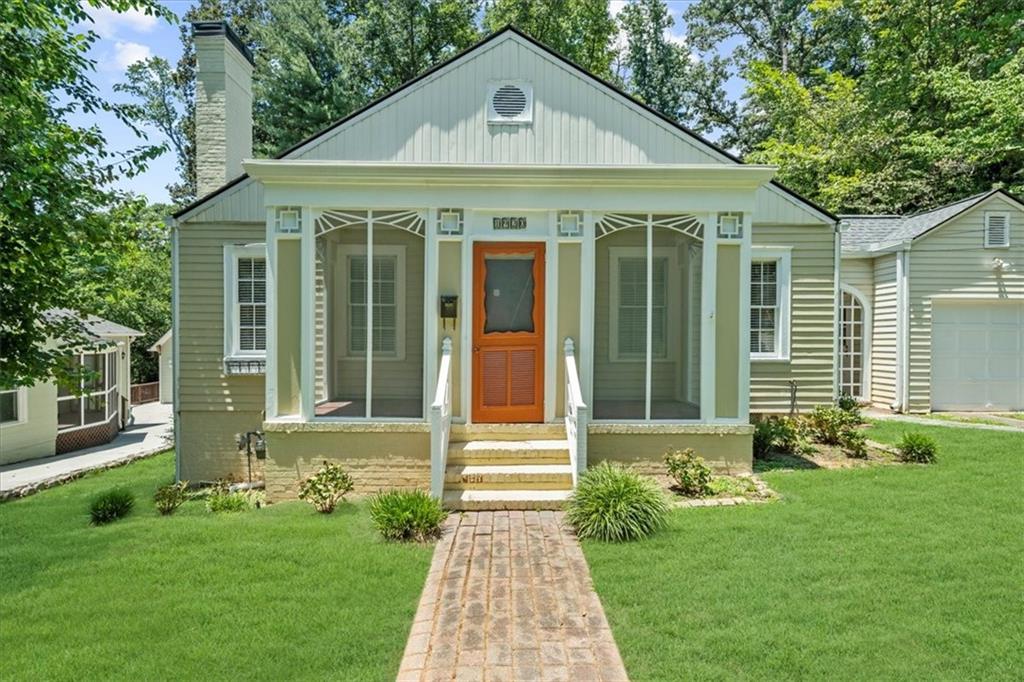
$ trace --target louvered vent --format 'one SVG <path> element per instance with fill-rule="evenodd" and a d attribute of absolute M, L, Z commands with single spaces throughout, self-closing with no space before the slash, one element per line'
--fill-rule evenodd
<path fill-rule="evenodd" d="M 1009 213 L 985 213 L 985 247 L 1005 247 L 1009 246 Z"/>
<path fill-rule="evenodd" d="M 518 124 L 529 123 L 532 119 L 532 89 L 528 84 L 516 82 L 490 83 L 488 95 L 488 122 L 502 124 Z"/>

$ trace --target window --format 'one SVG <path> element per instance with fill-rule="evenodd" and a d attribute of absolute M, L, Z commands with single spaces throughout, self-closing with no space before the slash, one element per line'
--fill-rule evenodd
<path fill-rule="evenodd" d="M 117 414 L 119 401 L 118 380 L 118 350 L 115 348 L 104 352 L 90 353 L 72 356 L 68 361 L 72 366 L 84 367 L 89 375 L 83 379 L 76 392 L 65 386 L 58 386 L 57 411 L 58 430 L 63 431 L 105 422 Z"/>
<path fill-rule="evenodd" d="M 753 359 L 774 359 L 789 360 L 789 291 L 790 249 L 771 247 L 754 247 L 750 275 L 750 354 Z"/>
<path fill-rule="evenodd" d="M 0 426 L 7 426 L 24 423 L 27 419 L 26 400 L 27 393 L 25 388 L 16 388 L 18 389 L 0 390 Z"/>
<path fill-rule="evenodd" d="M 248 358 L 265 356 L 267 331 L 267 267 L 264 244 L 248 245 L 228 245 L 225 249 L 225 357 Z"/>
<path fill-rule="evenodd" d="M 612 334 L 613 357 L 618 360 L 643 360 L 646 355 L 647 260 L 644 256 L 619 256 L 613 257 Z M 667 337 L 668 325 L 666 300 L 668 285 L 668 257 L 656 256 L 653 263 L 652 294 L 652 358 L 663 359 L 667 356 L 668 341 Z"/>
<path fill-rule="evenodd" d="M 869 337 L 870 321 L 861 298 L 851 290 L 844 289 L 841 295 L 840 324 L 840 393 L 860 399 L 867 398 L 866 384 L 868 357 L 867 346 Z"/>
<path fill-rule="evenodd" d="M 377 246 L 373 259 L 373 350 L 375 356 L 398 359 L 404 355 L 404 331 L 403 324 L 404 292 L 400 274 L 404 271 L 404 247 Z M 348 355 L 362 357 L 366 354 L 367 308 L 367 256 L 363 248 L 349 250 L 347 258 L 347 295 Z"/>
<path fill-rule="evenodd" d="M 985 248 L 1004 248 L 1009 247 L 1010 216 L 1009 212 L 987 212 L 984 214 Z"/>

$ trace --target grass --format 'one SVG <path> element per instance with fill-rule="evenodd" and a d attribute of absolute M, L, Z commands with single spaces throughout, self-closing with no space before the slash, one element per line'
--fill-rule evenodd
<path fill-rule="evenodd" d="M 1024 421 L 1024 412 L 1013 412 L 1009 413 L 1000 413 L 998 416 L 1006 418 Z"/>
<path fill-rule="evenodd" d="M 235 514 L 209 514 L 202 500 L 186 502 L 173 516 L 159 517 L 151 499 L 156 488 L 172 480 L 173 460 L 170 453 L 95 475 L 0 506 L 0 647 L 6 680 L 162 679 L 320 679 L 375 680 L 394 679 L 430 561 L 432 546 L 386 543 L 374 532 L 364 504 L 343 504 L 331 515 L 317 514 L 307 503 L 293 502 Z M 89 526 L 88 503 L 99 492 L 122 484 L 138 496 L 132 515 L 104 527 Z"/>
<path fill-rule="evenodd" d="M 631 680 L 693 679 L 1017 679 L 1024 664 L 1020 588 L 1024 581 L 1024 536 L 1020 533 L 1024 512 L 1024 436 L 1007 432 L 919 426 L 885 422 L 871 428 L 870 439 L 894 444 L 905 431 L 926 431 L 940 444 L 937 464 L 765 473 L 764 478 L 783 498 L 776 504 L 674 511 L 667 528 L 647 541 L 626 546 L 587 542 L 583 546 Z"/>

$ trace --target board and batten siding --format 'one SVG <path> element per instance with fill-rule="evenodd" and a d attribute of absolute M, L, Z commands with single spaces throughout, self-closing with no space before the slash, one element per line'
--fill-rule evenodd
<path fill-rule="evenodd" d="M 928 412 L 931 408 L 931 347 L 933 300 L 1024 301 L 1024 213 L 1016 205 L 997 195 L 983 202 L 962 215 L 915 240 L 910 251 L 909 284 L 910 314 L 909 383 L 909 412 Z M 1010 248 L 984 248 L 984 216 L 987 211 L 1010 212 Z M 996 257 L 1013 265 L 1007 270 L 997 271 L 992 264 Z"/>
<path fill-rule="evenodd" d="M 245 458 L 239 455 L 235 440 L 236 433 L 260 429 L 265 405 L 264 376 L 225 376 L 223 367 L 224 347 L 224 246 L 230 244 L 262 243 L 265 239 L 265 223 L 187 223 L 178 227 L 178 317 L 175 330 L 179 349 L 178 378 L 178 402 L 175 406 L 182 441 L 178 443 L 181 479 L 197 481 L 245 475 Z"/>
<path fill-rule="evenodd" d="M 754 224 L 752 236 L 753 246 L 791 247 L 791 299 L 790 360 L 752 360 L 750 386 L 751 390 L 750 409 L 752 413 L 788 413 L 790 409 L 790 380 L 797 384 L 797 408 L 804 412 L 818 404 L 830 402 L 833 398 L 834 376 L 834 288 L 835 234 L 831 226 L 820 223 L 809 225 L 786 225 Z"/>

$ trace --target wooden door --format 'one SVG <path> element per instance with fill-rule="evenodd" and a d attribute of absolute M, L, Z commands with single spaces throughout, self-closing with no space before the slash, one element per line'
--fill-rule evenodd
<path fill-rule="evenodd" d="M 473 422 L 543 422 L 544 298 L 544 243 L 475 243 L 474 248 L 473 378 Z"/>

